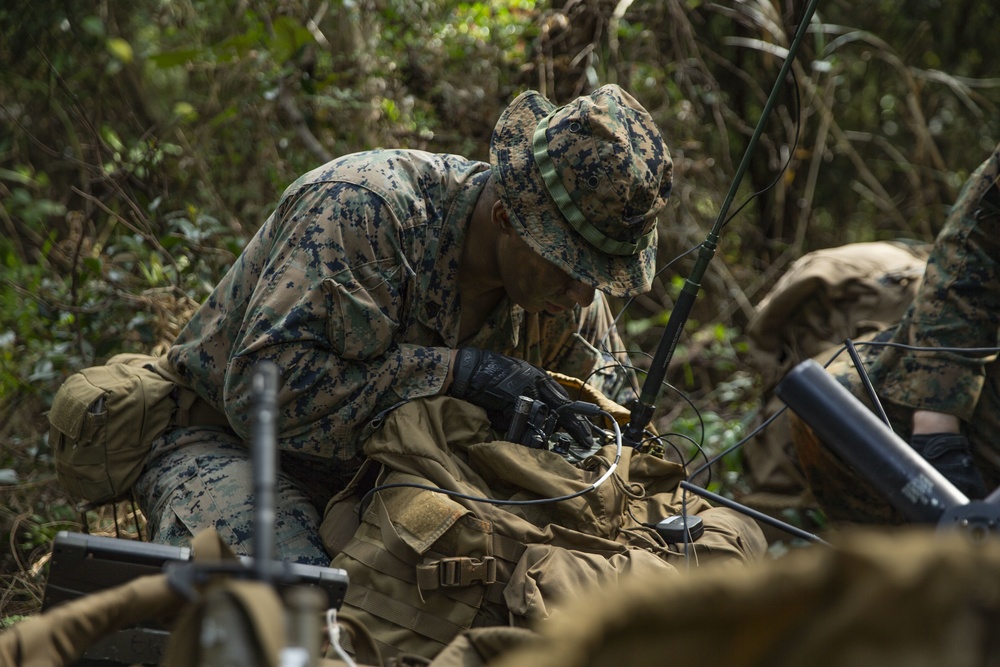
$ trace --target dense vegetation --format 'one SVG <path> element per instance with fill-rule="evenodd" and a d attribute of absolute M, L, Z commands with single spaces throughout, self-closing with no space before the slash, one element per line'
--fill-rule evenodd
<path fill-rule="evenodd" d="M 0 617 L 35 608 L 47 544 L 58 528 L 79 529 L 78 514 L 56 487 L 46 446 L 44 412 L 62 377 L 119 351 L 161 349 L 215 283 L 294 177 L 332 157 L 371 147 L 410 147 L 486 159 L 492 125 L 507 101 L 531 87 L 562 103 L 607 81 L 622 84 L 639 98 L 666 132 L 675 162 L 675 186 L 669 213 L 661 219 L 660 277 L 652 292 L 625 305 L 624 330 L 633 349 L 652 353 L 691 261 L 668 262 L 702 241 L 715 219 L 806 5 L 803 0 L 617 0 L 483 0 L 253 0 L 222 4 L 200 0 L 138 0 L 131 2 L 34 0 L 0 8 L 0 263 L 0 532 L 10 532 L 9 547 L 0 558 Z M 669 377 L 701 409 L 702 423 L 674 393 L 664 397 L 657 419 L 717 449 L 739 438 L 757 402 L 740 335 L 756 304 L 790 262 L 810 250 L 854 241 L 933 237 L 965 176 L 1000 138 L 999 91 L 987 50 L 999 14 L 993 3 L 972 1 L 822 1 L 737 197 L 737 205 L 758 194 L 726 227 Z M 89 520 L 105 531 L 120 517 L 92 513 Z M 729 461 L 727 484 L 738 484 L 739 457 Z"/>

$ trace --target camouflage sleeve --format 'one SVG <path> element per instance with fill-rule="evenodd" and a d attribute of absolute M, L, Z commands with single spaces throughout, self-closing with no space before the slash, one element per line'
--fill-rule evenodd
<path fill-rule="evenodd" d="M 283 371 L 283 384 L 279 391 L 279 443 L 282 448 L 349 460 L 358 454 L 360 433 L 369 417 L 402 399 L 438 393 L 446 377 L 449 349 L 400 344 L 396 334 L 405 318 L 407 283 L 414 275 L 401 241 L 399 220 L 380 198 L 355 185 L 321 183 L 305 186 L 284 201 L 268 242 L 268 256 L 248 303 L 242 328 L 236 340 L 225 379 L 225 409 L 240 435 L 246 437 L 251 410 L 249 381 L 252 369 L 262 360 L 274 361 Z"/>
<path fill-rule="evenodd" d="M 967 182 L 935 245 L 927 264 L 924 280 L 912 306 L 903 321 L 897 340 L 916 346 L 965 348 L 997 346 L 1000 327 L 1000 277 L 997 272 L 1000 259 L 1000 150 L 999 146 L 990 158 L 977 169 Z M 970 420 L 984 382 L 985 365 L 997 356 L 972 355 L 930 350 L 889 355 L 897 360 L 888 370 L 885 395 L 891 401 L 917 409 L 927 409 L 953 414 L 966 421 Z"/>
<path fill-rule="evenodd" d="M 562 322 L 554 318 L 547 321 L 543 328 L 548 327 L 549 331 L 542 331 L 542 340 L 549 342 L 549 353 L 543 361 L 546 368 L 572 376 L 585 381 L 613 400 L 623 404 L 636 397 L 638 387 L 625 346 L 615 325 L 615 321 L 606 296 L 596 291 L 594 300 L 589 306 L 572 311 L 566 311 L 567 318 L 572 317 L 571 321 Z"/>

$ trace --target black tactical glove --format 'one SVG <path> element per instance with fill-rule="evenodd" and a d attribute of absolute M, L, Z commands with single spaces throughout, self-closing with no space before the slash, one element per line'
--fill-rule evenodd
<path fill-rule="evenodd" d="M 457 351 L 453 373 L 453 381 L 448 394 L 484 408 L 494 429 L 502 433 L 506 432 L 514 413 L 514 404 L 519 395 L 542 401 L 552 412 L 571 402 L 564 388 L 546 373 L 528 362 L 493 352 L 476 348 L 462 348 Z M 595 443 L 591 435 L 591 426 L 585 417 L 567 410 L 558 413 L 558 422 L 577 443 L 590 449 Z"/>
<path fill-rule="evenodd" d="M 986 486 L 980 471 L 976 468 L 971 455 L 970 444 L 964 435 L 957 433 L 913 434 L 910 443 L 912 448 L 926 460 L 956 487 L 970 499 L 982 499 L 986 494 Z"/>

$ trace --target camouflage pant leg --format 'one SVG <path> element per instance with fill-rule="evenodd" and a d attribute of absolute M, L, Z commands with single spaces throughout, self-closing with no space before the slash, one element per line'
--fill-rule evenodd
<path fill-rule="evenodd" d="M 254 526 L 254 480 L 250 453 L 244 442 L 227 430 L 215 427 L 193 427 L 170 430 L 154 443 L 152 455 L 134 488 L 146 517 L 152 541 L 165 544 L 187 545 L 194 534 L 207 528 L 215 528 L 223 539 L 239 555 L 251 555 Z M 275 525 L 261 527 L 274 532 L 276 557 L 281 560 L 327 566 L 330 560 L 323 547 L 319 534 L 319 514 L 298 486 L 288 476 L 278 473 L 275 495 Z"/>

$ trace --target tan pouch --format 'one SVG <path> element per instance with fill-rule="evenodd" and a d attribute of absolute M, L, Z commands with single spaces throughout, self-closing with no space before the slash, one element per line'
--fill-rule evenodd
<path fill-rule="evenodd" d="M 76 500 L 101 503 L 121 498 L 137 479 L 148 457 L 152 441 L 161 434 L 171 422 L 176 408 L 175 384 L 154 371 L 155 357 L 137 354 L 122 354 L 111 358 L 105 365 L 88 368 L 69 376 L 57 392 L 48 415 L 50 426 L 49 440 L 54 454 L 57 476 L 62 487 Z"/>

